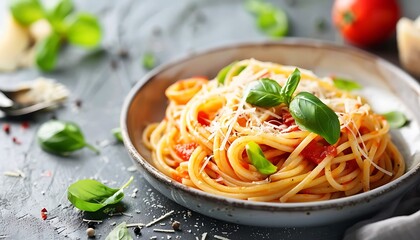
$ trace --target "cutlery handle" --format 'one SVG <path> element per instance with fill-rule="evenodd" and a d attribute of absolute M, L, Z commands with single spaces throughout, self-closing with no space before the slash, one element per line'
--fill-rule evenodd
<path fill-rule="evenodd" d="M 0 108 L 8 108 L 13 106 L 14 104 L 14 102 L 1 92 L 0 93 Z"/>

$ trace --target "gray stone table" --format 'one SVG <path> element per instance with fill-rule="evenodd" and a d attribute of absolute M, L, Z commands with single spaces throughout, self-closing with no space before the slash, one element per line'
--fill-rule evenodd
<path fill-rule="evenodd" d="M 146 182 L 140 174 L 132 171 L 133 163 L 122 144 L 116 142 L 110 130 L 118 126 L 121 106 L 129 90 L 148 70 L 142 69 L 141 58 L 146 51 L 154 51 L 160 64 L 183 54 L 229 43 L 268 39 L 255 27 L 253 17 L 244 9 L 242 1 L 204 0 L 177 0 L 118 0 L 76 0 L 77 9 L 90 12 L 99 16 L 105 35 L 99 51 L 87 52 L 68 46 L 61 51 L 58 70 L 47 74 L 31 69 L 25 69 L 12 73 L 0 74 L 0 86 L 8 86 L 43 76 L 55 79 L 68 87 L 72 93 L 64 107 L 52 112 L 39 114 L 26 119 L 0 119 L 0 125 L 7 123 L 11 125 L 10 136 L 0 130 L 0 239 L 86 239 L 87 223 L 83 222 L 83 218 L 100 218 L 104 221 L 96 226 L 96 239 L 103 239 L 113 229 L 113 225 L 125 221 L 129 223 L 146 223 L 174 209 L 175 214 L 153 227 L 143 229 L 139 239 L 201 239 L 203 233 L 208 233 L 207 239 L 214 239 L 215 234 L 231 239 L 340 239 L 346 228 L 355 222 L 340 223 L 333 227 L 301 228 L 264 228 L 237 225 L 209 218 L 184 208 L 167 199 Z M 66 196 L 66 188 L 78 179 L 93 178 L 117 188 L 131 176 L 136 178 L 127 191 L 123 201 L 124 215 L 114 216 L 85 214 L 72 207 Z M 306 0 L 275 1 L 275 5 L 286 8 L 290 21 L 290 36 L 295 36 L 343 42 L 331 24 L 330 17 L 331 0 L 310 1 Z M 36 141 L 35 134 L 40 124 L 53 117 L 73 121 L 80 125 L 89 141 L 100 148 L 102 154 L 96 155 L 88 150 L 81 150 L 67 158 L 54 156 L 41 150 Z M 371 51 L 398 65 L 396 43 L 392 40 L 384 46 Z M 413 18 L 420 13 L 420 2 L 416 0 L 401 1 L 405 15 Z M 153 233 L 153 228 L 171 229 L 170 220 L 179 220 L 182 231 L 174 233 Z M 20 170 L 27 176 L 23 178 L 4 176 L 2 172 Z M 0 26 L 3 22 L 8 1 L 2 0 L 0 4 Z M 48 220 L 42 220 L 39 212 L 45 207 L 48 211 Z M 322 31 L 315 26 L 320 22 L 326 23 Z M 21 144 L 13 144 L 12 137 L 17 137 Z M 29 128 L 21 127 L 24 122 L 29 123 Z M 134 189 L 138 189 L 137 194 L 133 195 Z M 136 239 L 132 229 L 130 233 Z"/>

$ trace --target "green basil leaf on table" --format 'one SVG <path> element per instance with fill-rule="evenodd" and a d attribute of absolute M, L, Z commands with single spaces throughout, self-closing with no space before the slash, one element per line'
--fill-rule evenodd
<path fill-rule="evenodd" d="M 99 153 L 99 151 L 91 145 L 85 141 L 84 135 L 79 127 L 75 123 L 55 120 L 51 120 L 41 125 L 37 133 L 37 137 L 39 145 L 46 151 L 56 154 L 65 156 L 70 154 L 72 152 L 86 147 L 95 152 L 95 153 Z"/>
<path fill-rule="evenodd" d="M 295 91 L 300 81 L 301 75 L 300 76 L 300 71 L 296 68 L 292 74 L 290 74 L 286 83 L 281 89 L 280 94 L 282 97 L 284 102 L 288 105 L 289 105 Z"/>
<path fill-rule="evenodd" d="M 156 59 L 155 55 L 149 52 L 148 52 L 143 55 L 142 64 L 145 69 L 149 70 L 153 69 L 156 65 L 157 62 Z"/>
<path fill-rule="evenodd" d="M 315 133 L 323 137 L 329 144 L 333 144 L 337 142 L 340 136 L 340 123 L 338 117 L 335 112 L 322 102 L 322 101 L 312 94 L 307 92 L 301 92 L 294 97 L 289 106 L 290 112 L 297 124 L 302 128 Z"/>
<path fill-rule="evenodd" d="M 123 142 L 123 140 L 122 133 L 120 128 L 115 128 L 111 130 L 113 131 L 112 132 L 114 136 L 119 142 Z"/>
<path fill-rule="evenodd" d="M 55 33 L 52 33 L 52 34 L 41 41 L 36 47 L 36 66 L 43 71 L 50 71 L 54 69 L 57 63 L 57 58 L 60 47 L 60 45 L 61 39 L 59 35 Z"/>
<path fill-rule="evenodd" d="M 81 210 L 91 212 L 95 212 L 106 206 L 111 204 L 115 204 L 119 202 L 125 197 L 123 192 L 124 188 L 128 187 L 133 180 L 132 176 L 122 187 L 118 189 L 110 188 L 103 184 L 95 180 L 90 179 L 86 179 L 80 180 L 74 183 L 68 187 L 67 191 L 68 195 L 68 199 L 73 205 L 75 207 Z"/>
<path fill-rule="evenodd" d="M 258 0 L 248 0 L 245 6 L 248 11 L 256 15 L 257 25 L 261 30 L 269 36 L 275 38 L 279 38 L 287 35 L 288 31 L 288 19 L 286 13 L 281 9 L 276 7 L 271 4 L 264 1 Z"/>
<path fill-rule="evenodd" d="M 277 167 L 271 163 L 268 159 L 266 159 L 262 150 L 258 144 L 252 141 L 246 144 L 246 152 L 249 159 L 250 160 L 252 165 L 257 168 L 258 171 L 263 174 L 268 175 L 275 173 L 277 171 Z"/>
<path fill-rule="evenodd" d="M 400 128 L 406 125 L 408 121 L 407 117 L 401 112 L 397 111 L 393 111 L 386 113 L 382 114 L 388 122 L 391 128 Z"/>
<path fill-rule="evenodd" d="M 40 0 L 12 0 L 10 6 L 10 10 L 15 20 L 24 25 L 29 25 L 40 19 L 44 17 L 44 11 L 39 1 Z"/>
<path fill-rule="evenodd" d="M 349 91 L 361 89 L 362 87 L 360 84 L 352 80 L 347 79 L 343 78 L 333 77 L 333 80 L 334 86 L 338 88 L 339 89 Z"/>
<path fill-rule="evenodd" d="M 54 17 L 54 18 L 63 19 L 71 13 L 73 12 L 74 6 L 73 1 L 71 0 L 59 0 L 51 10 L 50 13 L 50 15 Z"/>
<path fill-rule="evenodd" d="M 64 35 L 66 33 L 67 29 L 67 25 L 64 20 L 69 14 L 73 12 L 74 6 L 72 0 L 59 0 L 54 7 L 47 12 L 47 18 L 50 23 L 55 31 Z"/>
<path fill-rule="evenodd" d="M 99 23 L 97 18 L 91 14 L 85 13 L 78 13 L 73 20 L 69 25 L 67 32 L 67 38 L 70 43 L 76 45 L 88 48 L 96 47 L 99 44 L 102 37 L 102 31 Z"/>
<path fill-rule="evenodd" d="M 133 239 L 129 233 L 128 230 L 126 223 L 127 222 L 122 222 L 122 223 L 115 227 L 109 234 L 105 239 L 106 240 L 133 240 Z"/>
<path fill-rule="evenodd" d="M 282 98 L 280 94 L 281 86 L 275 81 L 271 79 L 266 78 L 250 83 L 247 92 L 246 102 L 256 106 L 263 107 L 273 107 L 277 106 L 282 102 Z"/>

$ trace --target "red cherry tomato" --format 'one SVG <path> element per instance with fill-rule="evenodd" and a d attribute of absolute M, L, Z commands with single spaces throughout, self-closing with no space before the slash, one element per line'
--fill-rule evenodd
<path fill-rule="evenodd" d="M 333 22 L 347 41 L 357 46 L 366 47 L 383 42 L 390 37 L 395 30 L 396 24 L 400 16 L 400 9 L 397 0 L 335 0 L 332 10 L 332 14 Z"/>

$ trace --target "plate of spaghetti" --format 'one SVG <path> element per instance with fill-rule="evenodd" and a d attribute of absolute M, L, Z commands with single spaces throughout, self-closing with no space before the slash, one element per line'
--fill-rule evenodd
<path fill-rule="evenodd" d="M 411 188 L 419 180 L 420 148 L 419 114 L 410 110 L 419 109 L 420 87 L 412 78 L 396 67 L 383 60 L 362 51 L 326 43 L 294 39 L 279 42 L 244 44 L 219 48 L 186 57 L 155 70 L 138 83 L 127 98 L 122 112 L 121 121 L 125 145 L 148 182 L 167 197 L 184 206 L 208 216 L 236 223 L 261 226 L 315 226 L 359 217 L 379 209 Z"/>

